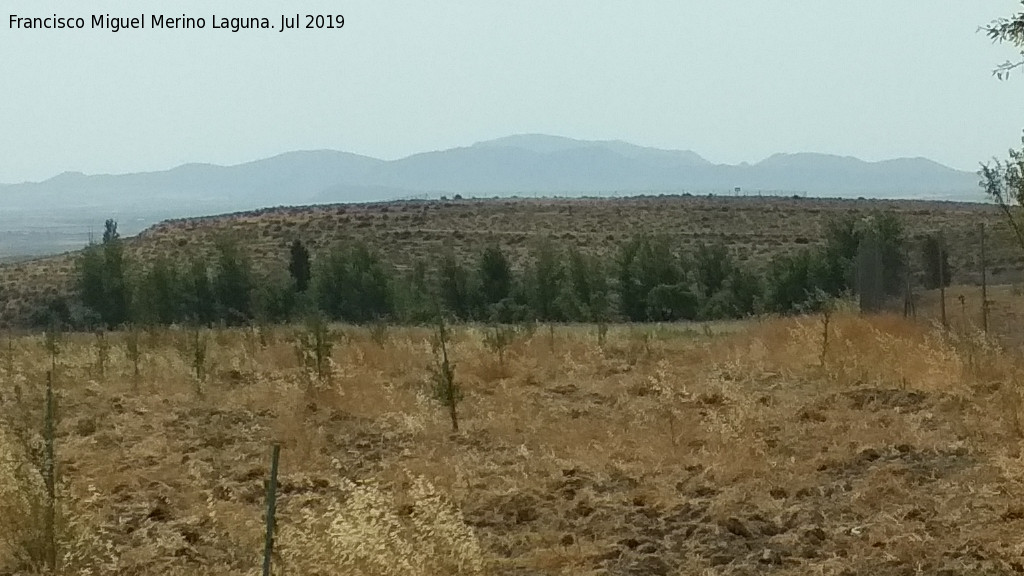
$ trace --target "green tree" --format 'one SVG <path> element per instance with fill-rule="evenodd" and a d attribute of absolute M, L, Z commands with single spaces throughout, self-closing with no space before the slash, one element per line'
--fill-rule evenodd
<path fill-rule="evenodd" d="M 390 286 L 390 275 L 382 260 L 363 243 L 358 243 L 351 249 L 344 296 L 345 303 L 344 318 L 359 323 L 363 323 L 387 317 L 393 312 L 393 301 Z"/>
<path fill-rule="evenodd" d="M 466 320 L 471 318 L 474 306 L 472 291 L 468 272 L 458 261 L 453 252 L 449 250 L 442 257 L 438 272 L 438 292 L 442 306 L 461 320 Z"/>
<path fill-rule="evenodd" d="M 80 295 L 84 306 L 96 313 L 97 317 L 101 318 L 106 306 L 105 279 L 106 272 L 102 247 L 92 243 L 84 249 L 78 261 L 78 278 Z"/>
<path fill-rule="evenodd" d="M 886 276 L 883 258 L 883 243 L 881 235 L 876 227 L 868 226 L 865 230 L 859 249 L 857 269 L 857 292 L 859 296 L 860 309 L 862 313 L 872 313 L 881 311 L 884 307 L 886 291 Z"/>
<path fill-rule="evenodd" d="M 426 263 L 418 259 L 402 277 L 396 275 L 392 290 L 396 314 L 401 321 L 415 323 L 425 323 L 432 322 L 437 312 L 437 292 L 431 284 L 429 277 L 429 269 Z"/>
<path fill-rule="evenodd" d="M 130 313 L 130 289 L 127 279 L 127 261 L 124 251 L 124 246 L 117 229 L 117 224 L 115 220 L 110 219 L 106 221 L 103 239 L 103 248 L 106 272 L 108 306 L 106 322 L 111 327 L 121 326 L 128 321 Z"/>
<path fill-rule="evenodd" d="M 994 159 L 992 164 L 982 164 L 979 174 L 982 179 L 980 183 L 988 196 L 996 202 L 1008 220 L 1020 249 L 1024 252 L 1024 230 L 1021 221 L 1021 211 L 1024 204 L 1024 138 L 1022 138 L 1022 148 L 1018 150 L 1010 149 L 1008 159 L 1004 161 Z M 1010 44 L 1020 51 L 1021 59 L 1016 61 L 1008 60 L 995 68 L 993 72 L 999 79 L 1006 79 L 1014 69 L 1024 66 L 1024 11 L 1007 18 L 998 18 L 983 28 L 989 37 L 995 42 Z M 1024 6 L 1024 0 L 1020 3 Z"/>
<path fill-rule="evenodd" d="M 699 300 L 697 295 L 686 285 L 682 283 L 675 284 L 660 284 L 652 288 L 647 294 L 647 304 L 646 319 L 660 321 L 694 320 L 697 316 Z"/>
<path fill-rule="evenodd" d="M 699 244 L 694 257 L 694 271 L 701 301 L 700 306 L 699 317 L 708 320 L 745 317 L 756 312 L 763 297 L 763 287 L 759 277 L 736 262 L 727 248 L 722 244 L 711 245 Z"/>
<path fill-rule="evenodd" d="M 733 267 L 723 284 L 722 288 L 701 302 L 699 317 L 705 320 L 714 320 L 726 318 L 742 318 L 757 312 L 763 299 L 763 288 L 761 278 L 752 272 L 737 265 Z"/>
<path fill-rule="evenodd" d="M 724 289 L 727 281 L 736 267 L 728 250 L 723 244 L 709 244 L 699 243 L 694 256 L 694 271 L 698 288 L 704 298 L 708 299 Z"/>
<path fill-rule="evenodd" d="M 608 278 L 601 260 L 591 255 L 584 254 L 573 248 L 568 251 L 566 272 L 560 304 L 563 310 L 563 315 L 570 320 L 596 322 L 608 320 L 610 304 Z"/>
<path fill-rule="evenodd" d="M 667 237 L 663 236 L 643 237 L 637 255 L 637 271 L 641 281 L 641 289 L 647 294 L 658 285 L 670 285 L 679 283 L 683 281 L 683 270 L 682 261 L 673 254 Z"/>
<path fill-rule="evenodd" d="M 862 234 L 857 218 L 852 215 L 844 215 L 830 218 L 825 224 L 823 232 L 824 242 L 813 272 L 817 286 L 828 295 L 839 296 L 853 289 L 856 273 L 856 261 Z"/>
<path fill-rule="evenodd" d="M 564 313 L 572 320 L 589 320 L 593 281 L 591 277 L 592 273 L 590 263 L 586 256 L 573 247 L 568 252 L 567 260 L 566 281 L 564 287 L 565 294 L 562 299 L 562 304 L 565 309 Z"/>
<path fill-rule="evenodd" d="M 761 278 L 750 270 L 736 267 L 727 281 L 726 293 L 730 295 L 729 301 L 730 305 L 728 315 L 734 317 L 745 317 L 757 313 L 764 296 L 764 288 Z"/>
<path fill-rule="evenodd" d="M 488 307 L 499 303 L 512 295 L 513 285 L 513 274 L 510 262 L 500 247 L 496 244 L 491 244 L 484 249 L 480 257 L 477 274 L 479 290 L 483 306 Z"/>
<path fill-rule="evenodd" d="M 253 317 L 253 293 L 256 286 L 251 261 L 233 238 L 221 238 L 217 243 L 217 251 L 215 273 L 213 279 L 213 291 L 216 297 L 219 317 L 229 324 L 238 324 L 246 322 Z"/>
<path fill-rule="evenodd" d="M 542 321 L 556 321 L 564 319 L 563 312 L 559 299 L 562 293 L 562 286 L 565 274 L 560 255 L 549 240 L 545 240 L 537 248 L 533 256 L 533 262 L 528 274 L 528 299 L 532 307 L 535 318 Z"/>
<path fill-rule="evenodd" d="M 332 249 L 322 260 L 313 279 L 314 290 L 319 308 L 331 318 L 361 323 L 389 316 L 393 310 L 393 301 L 388 271 L 378 257 L 360 242 L 347 250 L 339 246 Z"/>
<path fill-rule="evenodd" d="M 647 302 L 647 295 L 644 291 L 637 269 L 637 262 L 641 239 L 638 237 L 620 245 L 615 261 L 617 272 L 617 289 L 619 300 L 619 312 L 628 319 L 634 321 L 644 320 L 646 316 Z"/>
<path fill-rule="evenodd" d="M 286 322 L 291 319 L 298 305 L 297 291 L 295 278 L 281 269 L 276 269 L 262 278 L 254 293 L 254 308 L 255 316 L 262 321 L 277 323 Z"/>
<path fill-rule="evenodd" d="M 213 284 L 211 280 L 209 267 L 206 261 L 200 257 L 194 257 L 190 262 L 185 274 L 184 283 L 185 290 L 183 315 L 185 320 L 196 325 L 211 325 L 217 318 L 216 301 Z"/>
<path fill-rule="evenodd" d="M 931 233 L 925 235 L 921 243 L 921 261 L 924 272 L 923 281 L 924 288 L 935 289 L 941 286 L 949 286 L 952 278 L 952 272 L 943 236 L 938 233 Z"/>
<path fill-rule="evenodd" d="M 97 313 L 101 322 L 111 328 L 122 325 L 128 320 L 130 311 L 130 289 L 126 275 L 127 263 L 123 243 L 117 230 L 116 220 L 107 219 L 101 245 L 89 245 L 84 251 L 79 261 L 79 287 L 83 304 Z"/>
<path fill-rule="evenodd" d="M 895 212 L 876 212 L 866 223 L 877 233 L 880 246 L 883 275 L 883 283 L 885 294 L 890 295 L 904 294 L 907 270 L 904 228 L 901 218 Z"/>
<path fill-rule="evenodd" d="M 1009 159 L 1005 161 L 994 159 L 992 164 L 982 164 L 979 174 L 982 178 L 981 185 L 989 197 L 995 201 L 1005 216 L 1013 231 L 1020 249 L 1024 252 L 1024 225 L 1021 212 L 1024 205 L 1024 137 L 1022 137 L 1022 148 L 1019 150 L 1009 149 Z"/>
<path fill-rule="evenodd" d="M 185 286 L 180 274 L 172 261 L 166 257 L 161 256 L 156 259 L 151 266 L 140 275 L 137 283 L 133 305 L 133 315 L 136 322 L 143 324 L 172 324 L 183 317 L 185 302 Z"/>
<path fill-rule="evenodd" d="M 291 276 L 294 281 L 294 287 L 297 292 L 301 293 L 305 293 L 309 285 L 311 276 L 311 269 L 310 254 L 308 250 L 299 239 L 295 239 L 291 245 L 289 251 L 289 265 L 288 269 Z"/>
<path fill-rule="evenodd" d="M 651 305 L 649 298 L 650 292 L 660 285 L 671 286 L 683 283 L 683 276 L 679 260 L 673 255 L 666 237 L 651 238 L 641 235 L 620 246 L 618 256 L 616 260 L 620 311 L 629 321 L 643 321 L 652 319 L 652 314 L 659 315 Z M 670 293 L 678 294 L 678 290 Z"/>
<path fill-rule="evenodd" d="M 768 308 L 772 311 L 780 313 L 788 313 L 800 310 L 810 299 L 815 292 L 816 287 L 812 272 L 816 264 L 816 254 L 808 249 L 804 249 L 794 254 L 777 256 L 771 261 L 766 275 Z"/>
<path fill-rule="evenodd" d="M 332 319 L 341 319 L 345 312 L 345 304 L 344 299 L 347 288 L 348 265 L 346 251 L 339 247 L 334 247 L 318 259 L 312 279 L 312 284 L 318 309 Z"/>
<path fill-rule="evenodd" d="M 1024 11 L 1007 18 L 1000 18 L 993 21 L 983 28 L 989 37 L 995 42 L 1008 43 L 1020 50 L 1021 59 L 1016 61 L 1008 60 L 994 69 L 993 74 L 1002 79 L 1008 78 L 1011 71 L 1024 65 Z M 1024 1 L 1021 1 L 1022 6 L 1024 6 Z"/>

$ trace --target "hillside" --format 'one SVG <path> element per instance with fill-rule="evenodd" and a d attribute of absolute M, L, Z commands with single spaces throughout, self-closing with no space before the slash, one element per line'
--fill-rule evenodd
<path fill-rule="evenodd" d="M 474 259 L 484 245 L 495 241 L 510 253 L 514 262 L 521 262 L 539 238 L 552 238 L 560 247 L 575 246 L 585 252 L 608 255 L 623 241 L 640 232 L 663 234 L 684 250 L 700 242 L 723 242 L 740 260 L 760 269 L 774 256 L 819 242 L 822 224 L 833 215 L 848 213 L 865 215 L 874 210 L 894 211 L 902 217 L 912 239 L 922 233 L 943 230 L 948 238 L 955 282 L 969 284 L 978 281 L 978 225 L 985 222 L 989 228 L 989 270 L 991 283 L 1019 281 L 1021 260 L 998 211 L 991 205 L 942 202 L 847 200 L 758 197 L 666 196 L 610 199 L 525 199 L 420 201 L 279 208 L 202 218 L 166 221 L 129 240 L 128 249 L 134 259 L 145 262 L 160 254 L 181 258 L 209 251 L 215 239 L 224 234 L 234 234 L 261 264 L 284 267 L 288 244 L 298 237 L 316 254 L 335 244 L 363 240 L 399 268 L 421 260 L 431 264 L 444 249 L 453 249 L 463 260 Z M 0 265 L 0 322 L 23 322 L 33 309 L 67 291 L 74 272 L 73 254 Z M 917 262 L 917 253 L 911 253 L 911 263 Z"/>
<path fill-rule="evenodd" d="M 333 150 L 298 151 L 233 166 L 189 164 L 164 171 L 115 175 L 90 175 L 68 172 L 42 182 L 0 185 L 0 200 L 6 212 L 0 215 L 0 257 L 52 254 L 85 242 L 97 221 L 116 216 L 126 233 L 133 234 L 164 219 L 193 217 L 267 207 L 324 203 L 375 202 L 414 198 L 520 196 L 608 196 L 659 193 L 732 193 L 738 186 L 744 194 L 795 194 L 828 197 L 982 199 L 975 174 L 958 171 L 922 158 L 867 162 L 855 158 L 806 153 L 777 154 L 754 164 L 714 164 L 692 151 L 654 149 L 619 141 L 589 141 L 535 134 L 510 136 L 450 149 L 425 152 L 389 161 Z"/>

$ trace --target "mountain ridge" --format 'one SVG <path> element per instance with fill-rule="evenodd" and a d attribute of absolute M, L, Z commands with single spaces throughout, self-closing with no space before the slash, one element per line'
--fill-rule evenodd
<path fill-rule="evenodd" d="M 126 203 L 181 210 L 183 218 L 200 211 L 253 209 L 266 206 L 316 203 L 386 201 L 397 197 L 452 194 L 491 196 L 498 195 L 593 195 L 657 193 L 731 193 L 735 190 L 810 194 L 824 197 L 863 196 L 876 198 L 967 197 L 977 192 L 977 177 L 923 157 L 891 159 L 871 162 L 852 157 L 810 152 L 776 153 L 756 163 L 714 164 L 692 150 L 673 150 L 642 146 L 619 140 L 585 140 L 541 134 L 514 134 L 465 146 L 417 153 L 391 161 L 332 149 L 296 150 L 232 165 L 187 163 L 164 170 L 118 174 L 87 174 L 69 171 L 39 182 L 0 185 L 0 194 L 7 206 L 25 209 L 59 206 L 68 207 L 116 208 Z"/>
<path fill-rule="evenodd" d="M 640 146 L 619 140 L 584 140 L 539 134 L 518 134 L 453 148 L 425 152 L 391 160 L 328 149 L 292 151 L 228 166 L 194 162 L 159 171 L 92 175 L 69 171 L 40 182 L 0 185 L 0 258 L 56 253 L 86 244 L 106 218 L 116 218 L 122 235 L 133 235 L 163 220 L 252 211 L 270 207 L 438 198 L 443 196 L 484 197 L 612 197 L 666 194 L 735 194 L 796 195 L 829 198 L 921 199 L 984 202 L 976 174 L 958 171 L 922 157 L 869 162 L 852 157 L 815 153 L 777 153 L 756 163 L 714 164 L 691 150 L 669 150 Z"/>

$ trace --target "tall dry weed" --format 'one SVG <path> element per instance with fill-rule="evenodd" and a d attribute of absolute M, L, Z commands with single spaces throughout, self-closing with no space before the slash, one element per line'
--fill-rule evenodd
<path fill-rule="evenodd" d="M 324 500 L 324 494 L 294 497 L 282 509 L 299 510 L 282 518 L 278 542 L 281 556 L 288 573 L 311 575 L 349 574 L 363 576 L 406 576 L 428 574 L 465 575 L 483 575 L 485 566 L 483 553 L 475 535 L 465 523 L 460 512 L 424 478 L 415 477 L 406 495 L 396 495 L 373 483 L 357 484 L 345 479 L 332 486 L 335 495 L 326 507 L 306 505 Z"/>

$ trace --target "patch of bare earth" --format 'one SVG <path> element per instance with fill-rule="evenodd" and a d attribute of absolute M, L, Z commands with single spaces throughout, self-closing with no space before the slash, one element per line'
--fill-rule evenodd
<path fill-rule="evenodd" d="M 172 331 L 144 338 L 143 380 L 135 387 L 119 344 L 103 377 L 97 374 L 91 336 L 72 336 L 58 359 L 58 450 L 68 531 L 66 573 L 171 574 L 253 574 L 262 553 L 264 489 L 271 443 L 282 443 L 277 569 L 283 573 L 392 573 L 677 575 L 682 574 L 1014 574 L 1024 571 L 1024 475 L 1018 361 L 991 344 L 966 347 L 967 338 L 887 316 L 868 320 L 842 314 L 832 320 L 829 346 L 822 355 L 822 326 L 818 318 L 756 321 L 708 336 L 681 326 L 613 327 L 604 346 L 598 345 L 595 327 L 569 326 L 520 336 L 501 359 L 485 347 L 481 329 L 461 328 L 451 351 L 464 392 L 460 433 L 451 433 L 445 412 L 429 395 L 427 366 L 432 362 L 428 331 L 392 327 L 382 348 L 362 329 L 350 328 L 335 347 L 333 377 L 322 384 L 298 366 L 290 330 L 277 329 L 265 347 L 253 344 L 243 332 L 222 332 L 214 339 L 208 380 L 196 387 Z M 0 403 L 6 427 L 32 430 L 38 420 L 43 376 L 50 362 L 38 337 L 17 339 L 12 373 L 0 361 Z M 0 543 L 0 573 L 24 570 Z M 394 568 L 386 568 L 355 553 L 374 550 Z"/>

